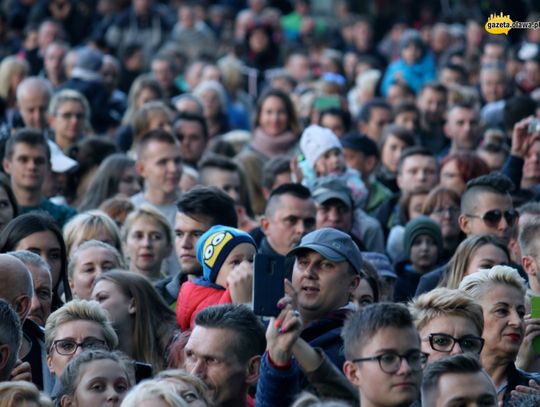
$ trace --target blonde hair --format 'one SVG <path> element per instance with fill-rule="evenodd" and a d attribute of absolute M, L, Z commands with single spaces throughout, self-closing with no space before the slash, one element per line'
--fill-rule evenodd
<path fill-rule="evenodd" d="M 497 284 L 502 284 L 510 286 L 517 289 L 525 298 L 526 288 L 525 280 L 521 277 L 516 269 L 506 266 L 497 265 L 489 269 L 483 269 L 478 272 L 465 277 L 459 285 L 459 289 L 468 293 L 477 300 L 482 298 L 488 288 Z"/>
<path fill-rule="evenodd" d="M 412 301 L 409 305 L 409 309 L 413 317 L 416 328 L 420 331 L 429 323 L 434 319 L 446 316 L 457 316 L 466 318 L 473 322 L 480 336 L 482 334 L 484 325 L 483 312 L 481 306 L 468 294 L 456 289 L 445 288 L 441 287 L 421 295 Z"/>
<path fill-rule="evenodd" d="M 177 384 L 186 383 L 192 386 L 196 391 L 198 396 L 206 405 L 210 405 L 210 402 L 207 396 L 208 389 L 206 385 L 200 378 L 181 369 L 170 369 L 159 372 L 154 378 L 155 381 L 167 381 L 177 392 L 183 388 L 178 389 L 176 388 Z"/>
<path fill-rule="evenodd" d="M 111 351 L 116 348 L 118 344 L 118 338 L 110 322 L 106 313 L 98 302 L 85 300 L 72 300 L 61 307 L 50 315 L 46 322 L 45 329 L 45 345 L 47 354 L 50 354 L 57 333 L 60 326 L 71 321 L 81 320 L 95 322 L 102 326 L 102 332 L 108 347 Z"/>
<path fill-rule="evenodd" d="M 123 407 L 136 407 L 143 401 L 157 398 L 161 400 L 169 407 L 188 407 L 188 403 L 180 397 L 171 386 L 161 382 L 153 380 L 147 380 L 149 381 L 144 381 L 133 388 L 124 399 L 121 405 Z"/>
<path fill-rule="evenodd" d="M 159 224 L 164 229 L 168 245 L 172 247 L 174 240 L 173 230 L 165 216 L 151 205 L 147 204 L 142 204 L 129 214 L 125 220 L 121 232 L 121 238 L 123 243 L 126 244 L 129 231 L 135 221 L 141 218 L 148 218 Z"/>
<path fill-rule="evenodd" d="M 20 73 L 24 74 L 24 76 L 28 76 L 30 69 L 28 62 L 26 60 L 18 58 L 17 56 L 6 56 L 0 64 L 0 96 L 7 101 L 10 95 L 10 91 L 15 92 L 15 89 L 11 90 L 11 79 L 15 74 Z M 11 95 L 14 99 L 16 96 L 16 92 Z"/>
<path fill-rule="evenodd" d="M 69 258 L 72 250 L 84 242 L 90 240 L 95 239 L 99 233 L 103 231 L 109 235 L 114 246 L 122 255 L 122 248 L 119 229 L 113 219 L 104 212 L 100 210 L 91 210 L 77 215 L 70 220 L 63 228 L 63 235 L 66 246 L 66 251 Z"/>
<path fill-rule="evenodd" d="M 113 254 L 116 263 L 114 268 L 125 268 L 125 263 L 123 258 L 116 248 L 104 242 L 93 239 L 83 243 L 75 249 L 72 255 L 69 260 L 68 267 L 68 276 L 69 280 L 72 280 L 79 258 L 80 254 L 85 251 L 89 249 L 96 248 L 101 248 L 106 250 Z"/>
<path fill-rule="evenodd" d="M 21 405 L 18 403 L 27 402 L 31 402 L 35 403 L 40 407 L 53 407 L 53 404 L 50 398 L 40 393 L 37 387 L 32 383 L 24 381 L 16 381 L 14 382 L 10 381 L 6 382 L 0 383 L 0 407 L 11 407 Z"/>

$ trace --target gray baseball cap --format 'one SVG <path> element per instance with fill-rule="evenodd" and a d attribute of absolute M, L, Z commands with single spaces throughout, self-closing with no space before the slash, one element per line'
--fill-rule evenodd
<path fill-rule="evenodd" d="M 353 201 L 351 189 L 346 184 L 344 181 L 337 179 L 329 179 L 317 181 L 312 191 L 312 197 L 317 203 L 322 204 L 332 199 L 337 199 L 344 203 L 350 210 L 353 206 Z"/>
<path fill-rule="evenodd" d="M 302 239 L 299 245 L 290 251 L 286 256 L 294 255 L 299 251 L 303 249 L 309 249 L 315 251 L 328 260 L 336 262 L 347 261 L 351 264 L 358 274 L 360 274 L 363 261 L 361 253 L 357 245 L 348 234 L 333 228 L 321 228 L 305 235 Z"/>

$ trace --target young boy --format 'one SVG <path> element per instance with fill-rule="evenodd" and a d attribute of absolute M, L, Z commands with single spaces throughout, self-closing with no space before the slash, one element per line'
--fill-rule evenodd
<path fill-rule="evenodd" d="M 196 243 L 197 258 L 203 269 L 203 277 L 186 281 L 181 287 L 178 298 L 176 311 L 177 315 L 177 320 L 182 331 L 192 329 L 197 313 L 208 306 L 225 303 L 235 303 L 250 302 L 251 280 L 253 258 L 256 252 L 256 243 L 249 234 L 238 229 L 221 225 L 215 225 L 203 234 Z"/>

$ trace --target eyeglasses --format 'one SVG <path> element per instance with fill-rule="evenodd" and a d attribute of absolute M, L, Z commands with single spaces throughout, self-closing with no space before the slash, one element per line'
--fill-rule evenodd
<path fill-rule="evenodd" d="M 67 113 L 63 113 L 59 114 L 60 117 L 65 120 L 69 120 L 73 118 L 74 118 L 80 121 L 81 119 L 82 121 L 85 117 L 85 114 L 81 113 L 77 113 L 65 112 Z"/>
<path fill-rule="evenodd" d="M 499 209 L 492 209 L 494 210 L 487 211 L 484 215 L 480 216 L 476 215 L 464 215 L 473 218 L 479 218 L 483 220 L 485 224 L 489 227 L 494 227 L 498 226 L 498 225 L 501 220 L 503 216 L 509 226 L 513 226 L 519 215 L 517 211 L 513 209 L 505 210 L 504 212 Z"/>
<path fill-rule="evenodd" d="M 403 359 L 406 359 L 409 366 L 413 371 L 422 370 L 426 365 L 428 354 L 417 350 L 414 350 L 402 355 L 392 352 L 387 352 L 377 356 L 356 359 L 352 360 L 353 363 L 371 361 L 377 361 L 382 371 L 388 374 L 394 374 L 400 369 Z"/>
<path fill-rule="evenodd" d="M 79 343 L 73 340 L 68 339 L 64 339 L 58 340 L 53 342 L 53 346 L 57 353 L 61 355 L 65 355 L 69 356 L 75 354 L 75 353 L 79 347 L 84 350 L 100 349 L 105 350 L 110 350 L 105 341 L 95 338 L 91 338 Z"/>
<path fill-rule="evenodd" d="M 439 216 L 444 216 L 442 215 L 449 214 L 451 217 L 460 213 L 460 208 L 458 207 L 449 207 L 445 208 L 437 208 L 432 211 L 432 213 Z"/>
<path fill-rule="evenodd" d="M 474 353 L 479 354 L 484 346 L 484 339 L 480 337 L 472 335 L 468 335 L 458 338 L 456 338 L 450 335 L 442 333 L 435 333 L 428 336 L 430 345 L 433 350 L 446 353 L 451 353 L 457 342 L 464 353 Z"/>

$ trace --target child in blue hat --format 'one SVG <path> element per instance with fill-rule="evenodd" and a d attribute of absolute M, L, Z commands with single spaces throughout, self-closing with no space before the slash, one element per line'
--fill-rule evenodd
<path fill-rule="evenodd" d="M 221 225 L 215 225 L 202 235 L 197 242 L 196 248 L 197 252 L 197 258 L 203 269 L 203 277 L 183 282 L 178 298 L 176 311 L 178 324 L 182 330 L 192 329 L 195 317 L 200 310 L 212 305 L 233 302 L 230 291 L 228 281 L 232 273 L 238 270 L 240 265 L 244 262 L 252 263 L 256 250 L 256 243 L 248 233 L 238 229 Z"/>

